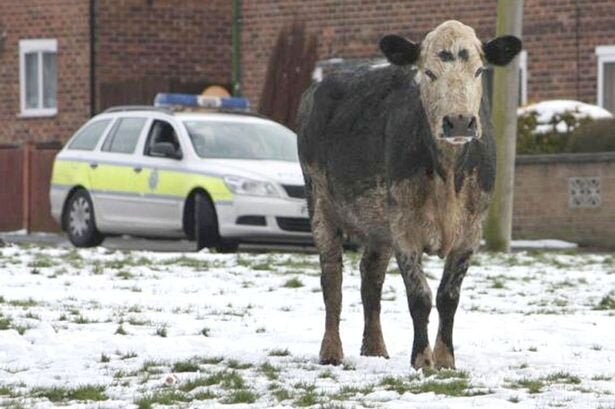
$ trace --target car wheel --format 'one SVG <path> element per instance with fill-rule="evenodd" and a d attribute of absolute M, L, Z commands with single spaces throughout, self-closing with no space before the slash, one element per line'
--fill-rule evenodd
<path fill-rule="evenodd" d="M 195 238 L 198 251 L 206 247 L 211 248 L 221 245 L 220 237 L 218 231 L 218 227 L 214 205 L 204 193 L 197 193 L 194 198 L 195 202 L 194 210 L 195 230 Z"/>
<path fill-rule="evenodd" d="M 93 205 L 89 195 L 86 190 L 78 190 L 68 200 L 64 216 L 64 225 L 69 239 L 72 244 L 77 247 L 93 247 L 102 243 L 104 237 L 96 228 L 95 218 Z"/>

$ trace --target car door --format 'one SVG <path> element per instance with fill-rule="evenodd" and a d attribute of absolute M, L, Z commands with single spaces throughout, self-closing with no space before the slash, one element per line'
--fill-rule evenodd
<path fill-rule="evenodd" d="M 137 188 L 143 198 L 141 210 L 144 221 L 153 234 L 165 236 L 183 232 L 183 203 L 185 198 L 177 193 L 175 188 L 179 184 L 184 166 L 182 158 L 182 148 L 178 135 L 178 131 L 170 121 L 160 118 L 154 118 L 148 127 L 143 148 L 137 156 L 137 162 L 142 169 L 141 175 L 137 180 Z M 170 157 L 154 153 L 152 148 L 155 144 L 161 142 L 171 143 L 174 147 L 178 157 Z"/>
<path fill-rule="evenodd" d="M 91 170 L 90 179 L 92 190 L 92 194 L 96 203 L 96 213 L 97 222 L 110 232 L 127 233 L 138 232 L 145 223 L 146 218 L 141 211 L 142 198 L 137 187 L 140 174 L 142 170 L 135 161 L 137 147 L 144 133 L 148 118 L 144 117 L 127 117 L 118 118 L 109 132 L 96 159 L 90 163 Z"/>

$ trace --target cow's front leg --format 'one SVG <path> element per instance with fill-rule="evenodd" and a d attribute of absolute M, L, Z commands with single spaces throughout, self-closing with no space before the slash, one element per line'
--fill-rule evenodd
<path fill-rule="evenodd" d="M 361 355 L 368 356 L 379 356 L 388 358 L 388 355 L 382 333 L 380 318 L 382 289 L 388 264 L 391 257 L 391 249 L 387 246 L 367 246 L 363 254 L 360 265 L 361 277 L 361 292 L 364 314 L 364 328 Z"/>
<path fill-rule="evenodd" d="M 439 326 L 438 333 L 434 349 L 434 363 L 436 368 L 455 368 L 455 363 L 453 343 L 453 335 L 454 317 L 458 306 L 460 294 L 461 285 L 469 266 L 472 251 L 458 251 L 452 253 L 447 257 L 443 274 L 438 290 L 436 301 L 439 317 Z"/>
<path fill-rule="evenodd" d="M 406 288 L 409 309 L 412 317 L 414 330 L 414 338 L 411 359 L 412 366 L 417 369 L 433 366 L 432 352 L 429 344 L 428 333 L 428 324 L 429 316 L 432 306 L 432 294 L 422 269 L 421 262 L 421 255 L 419 252 L 407 253 L 398 253 L 396 255 L 397 260 Z"/>

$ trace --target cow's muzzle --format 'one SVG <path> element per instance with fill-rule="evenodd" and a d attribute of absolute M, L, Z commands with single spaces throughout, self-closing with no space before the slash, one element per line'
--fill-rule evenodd
<path fill-rule="evenodd" d="M 443 118 L 442 129 L 442 136 L 445 141 L 454 144 L 459 144 L 468 142 L 478 137 L 477 134 L 477 120 L 476 116 L 460 115 L 448 115 Z"/>

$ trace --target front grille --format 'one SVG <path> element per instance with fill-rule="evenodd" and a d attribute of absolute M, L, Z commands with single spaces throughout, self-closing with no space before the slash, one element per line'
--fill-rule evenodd
<path fill-rule="evenodd" d="M 285 190 L 288 196 L 294 198 L 304 199 L 306 198 L 305 187 L 306 186 L 300 185 L 282 185 Z"/>
<path fill-rule="evenodd" d="M 280 217 L 276 218 L 279 228 L 286 231 L 299 232 L 311 232 L 310 220 L 307 218 L 296 218 Z"/>
<path fill-rule="evenodd" d="M 236 223 L 238 225 L 247 225 L 262 226 L 266 226 L 266 220 L 264 216 L 259 216 L 253 215 L 251 216 L 241 216 L 237 218 Z"/>

